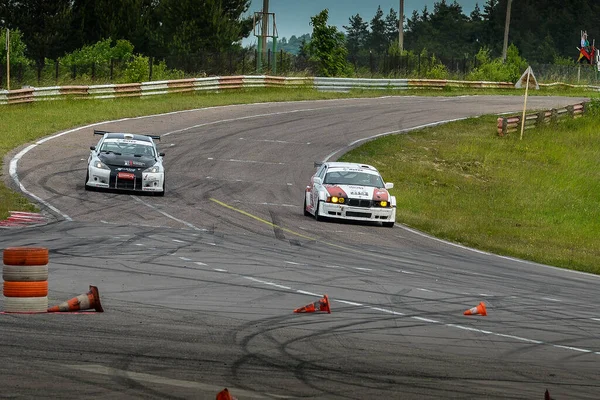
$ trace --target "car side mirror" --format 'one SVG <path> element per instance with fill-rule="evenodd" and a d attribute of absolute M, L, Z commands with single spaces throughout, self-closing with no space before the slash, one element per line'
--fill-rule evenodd
<path fill-rule="evenodd" d="M 388 182 L 389 183 L 385 183 L 385 187 L 386 189 L 390 189 L 394 188 L 394 183 Z"/>
<path fill-rule="evenodd" d="M 94 146 L 90 146 L 90 150 L 92 150 L 92 151 L 96 149 L 96 147 Z"/>
<path fill-rule="evenodd" d="M 314 177 L 313 180 L 313 184 L 318 184 L 318 185 L 322 184 L 322 179 L 319 177 Z"/>
<path fill-rule="evenodd" d="M 166 155 L 164 154 L 166 153 L 162 152 L 158 154 L 160 155 L 159 156 L 163 157 Z"/>

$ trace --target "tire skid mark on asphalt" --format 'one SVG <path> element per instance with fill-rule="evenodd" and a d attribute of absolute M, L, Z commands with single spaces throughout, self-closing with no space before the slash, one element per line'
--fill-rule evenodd
<path fill-rule="evenodd" d="M 280 186 L 285 186 L 287 187 L 294 186 L 293 183 L 277 183 L 261 181 L 255 181 L 243 179 L 222 178 L 210 176 L 206 176 L 205 179 L 215 181 L 231 182 L 238 183 L 246 183 L 256 185 Z M 249 203 L 244 201 L 245 204 L 269 204 L 267 203 Z M 237 200 L 233 202 L 243 203 L 238 200 Z M 295 205 L 296 208 L 300 206 Z"/>
<path fill-rule="evenodd" d="M 224 162 L 245 163 L 255 164 L 270 165 L 286 165 L 286 163 L 280 162 L 275 162 L 261 161 L 251 160 L 229 159 L 217 159 L 210 157 L 206 159 L 212 161 Z"/>
<path fill-rule="evenodd" d="M 243 276 L 243 278 L 259 283 L 271 286 L 288 290 L 292 290 L 292 288 L 287 286 L 281 285 L 275 283 L 262 280 L 260 280 L 256 278 L 245 276 Z M 313 295 L 312 293 L 309 294 Z M 304 293 L 307 294 L 309 293 Z"/>
<path fill-rule="evenodd" d="M 555 348 L 589 354 L 600 355 L 600 352 L 595 352 L 592 350 L 569 346 L 554 344 L 534 339 L 514 335 L 506 334 L 485 330 L 464 325 L 446 323 L 431 319 L 418 316 L 408 316 L 404 313 L 392 310 L 362 304 L 345 300 L 341 300 L 329 297 L 330 302 L 336 302 L 381 312 L 388 314 L 400 316 L 404 316 L 408 318 L 427 323 L 482 334 L 511 339 L 521 342 L 529 343 L 539 345 L 548 345 Z M 296 293 L 309 295 L 317 297 L 321 297 L 323 295 L 302 290 L 290 288 L 286 286 L 280 285 L 273 282 L 261 280 L 252 277 L 244 276 L 240 276 L 246 279 L 269 286 L 290 290 Z"/>
<path fill-rule="evenodd" d="M 250 141 L 257 142 L 261 142 L 274 143 L 283 144 L 302 145 L 309 145 L 312 143 L 308 142 L 296 142 L 280 140 L 266 139 L 255 139 L 239 138 L 239 140 Z"/>
<path fill-rule="evenodd" d="M 132 195 L 131 197 L 136 201 L 150 208 L 164 216 L 182 224 L 194 230 L 199 231 L 207 231 L 207 229 L 199 228 L 192 224 L 175 217 L 159 209 L 155 206 L 144 201 L 139 198 L 138 196 Z"/>
<path fill-rule="evenodd" d="M 206 392 L 211 392 L 218 393 L 224 388 L 199 382 L 174 379 L 150 374 L 118 369 L 101 365 L 77 364 L 62 364 L 62 366 L 80 371 L 85 371 L 94 374 L 99 374 L 111 377 L 118 377 L 137 381 L 199 390 Z M 228 387 L 229 391 L 242 398 L 258 399 L 275 398 L 287 399 L 291 397 L 266 393 L 262 394 L 242 389 L 237 389 L 233 387 Z"/>
<path fill-rule="evenodd" d="M 224 123 L 235 122 L 246 120 L 282 115 L 298 113 L 317 111 L 325 110 L 330 109 L 341 108 L 345 106 L 329 106 L 327 107 L 320 107 L 316 108 L 300 109 L 277 112 L 259 114 L 255 114 L 247 116 L 220 120 L 199 124 L 176 130 L 168 132 L 160 136 L 167 136 L 176 133 L 180 133 L 195 129 Z M 211 107 L 209 108 L 205 108 L 203 109 L 218 108 L 216 107 Z"/>

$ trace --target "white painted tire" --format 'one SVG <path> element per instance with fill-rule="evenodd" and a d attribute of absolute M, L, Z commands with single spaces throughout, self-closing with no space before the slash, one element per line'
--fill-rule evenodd
<path fill-rule="evenodd" d="M 5 265 L 3 268 L 3 280 L 10 282 L 21 281 L 25 282 L 44 281 L 48 279 L 48 265 L 36 266 L 28 266 L 20 265 L 16 266 L 12 265 Z"/>
<path fill-rule="evenodd" d="M 38 313 L 47 312 L 48 306 L 48 300 L 47 296 L 45 297 L 4 297 L 4 311 L 10 313 Z"/>

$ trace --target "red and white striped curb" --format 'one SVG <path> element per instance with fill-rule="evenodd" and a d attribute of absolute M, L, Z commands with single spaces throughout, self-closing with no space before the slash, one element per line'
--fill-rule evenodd
<path fill-rule="evenodd" d="M 8 228 L 17 227 L 21 227 L 35 225 L 43 224 L 47 223 L 47 218 L 43 215 L 39 213 L 24 212 L 16 211 L 9 211 L 10 216 L 5 220 L 0 221 L 0 227 Z"/>

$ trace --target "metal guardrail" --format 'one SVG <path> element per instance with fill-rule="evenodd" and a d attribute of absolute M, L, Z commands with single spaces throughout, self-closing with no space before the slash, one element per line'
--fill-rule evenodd
<path fill-rule="evenodd" d="M 313 88 L 320 91 L 329 91 L 348 92 L 352 90 L 399 90 L 430 89 L 441 90 L 445 88 L 499 89 L 514 90 L 514 84 L 509 82 L 468 81 L 423 79 L 376 79 L 354 78 L 294 77 L 260 76 L 251 76 L 242 75 L 238 76 L 207 77 L 122 84 L 111 84 L 84 86 L 59 86 L 35 88 L 31 87 L 15 90 L 0 90 L 0 104 L 13 104 L 26 103 L 44 100 L 54 100 L 67 97 L 80 99 L 91 98 L 96 99 L 158 95 L 195 91 L 214 91 L 233 90 L 246 88 L 287 87 L 304 87 Z M 600 91 L 600 87 L 596 86 L 570 85 L 559 83 L 553 83 L 539 86 L 560 86 L 585 88 L 591 90 Z"/>
<path fill-rule="evenodd" d="M 561 108 L 542 111 L 525 115 L 524 129 L 530 129 L 542 124 L 554 123 L 568 117 L 575 118 L 579 118 L 585 114 L 588 102 L 585 102 L 571 105 Z M 516 116 L 500 117 L 497 120 L 497 131 L 499 136 L 503 136 L 517 131 L 521 129 L 523 118 L 521 114 Z"/>

